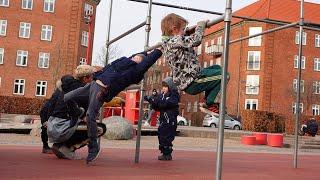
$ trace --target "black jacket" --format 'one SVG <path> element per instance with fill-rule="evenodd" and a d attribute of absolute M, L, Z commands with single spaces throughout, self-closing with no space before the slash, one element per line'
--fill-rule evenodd
<path fill-rule="evenodd" d="M 83 87 L 85 84 L 74 78 L 74 77 L 70 75 L 66 75 L 61 78 L 61 85 L 62 91 L 58 94 L 58 98 L 51 116 L 57 117 L 65 119 L 70 119 L 70 107 L 69 109 L 67 103 L 63 101 L 64 94 L 69 92 L 80 87 Z M 87 99 L 77 99 L 75 100 L 77 104 L 85 109 L 89 108 L 88 107 L 88 103 Z"/>
<path fill-rule="evenodd" d="M 58 100 L 61 93 L 61 90 L 57 89 L 56 89 L 48 101 L 46 101 L 46 102 L 42 107 L 40 111 L 40 116 L 42 125 L 45 122 L 47 122 L 49 118 L 52 114 L 54 110 L 54 108 Z"/>
<path fill-rule="evenodd" d="M 167 123 L 174 121 L 176 122 L 177 121 L 177 117 L 179 114 L 179 106 L 180 96 L 176 87 L 173 83 L 172 78 L 167 78 L 162 82 L 166 82 L 169 86 L 169 92 L 164 94 L 165 93 L 162 93 L 155 98 L 153 99 L 148 99 L 148 101 L 152 106 L 153 110 L 160 111 L 160 117 L 159 119 L 160 123 L 167 121 Z"/>

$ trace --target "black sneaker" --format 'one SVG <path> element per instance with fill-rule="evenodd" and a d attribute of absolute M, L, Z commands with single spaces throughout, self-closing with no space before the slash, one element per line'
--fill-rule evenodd
<path fill-rule="evenodd" d="M 48 146 L 49 147 L 43 147 L 42 149 L 42 153 L 47 154 L 53 154 L 53 153 L 52 149 Z"/>
<path fill-rule="evenodd" d="M 60 153 L 59 147 L 60 149 L 61 145 L 60 143 L 54 143 L 52 147 L 52 150 L 55 155 L 60 159 L 67 159 L 61 151 Z"/>
<path fill-rule="evenodd" d="M 171 154 L 166 155 L 162 154 L 164 155 L 158 156 L 158 160 L 165 161 L 171 161 L 172 159 L 172 158 Z"/>
<path fill-rule="evenodd" d="M 88 146 L 88 155 L 86 161 L 87 165 L 88 164 L 94 161 L 98 158 L 99 155 L 101 150 L 99 145 L 97 141 L 97 138 L 93 138 L 95 139 L 91 139 Z"/>

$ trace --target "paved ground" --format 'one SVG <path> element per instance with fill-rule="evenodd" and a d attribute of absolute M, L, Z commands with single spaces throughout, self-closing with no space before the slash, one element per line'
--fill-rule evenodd
<path fill-rule="evenodd" d="M 129 149 L 104 148 L 102 153 L 99 158 L 93 165 L 89 166 L 85 165 L 83 160 L 59 160 L 53 155 L 39 154 L 38 147 L 32 146 L 14 146 L 2 145 L 0 149 L 0 179 L 118 179 L 185 179 L 214 179 L 215 173 L 215 153 L 204 151 L 174 151 L 174 160 L 170 162 L 159 162 L 156 158 L 158 152 L 155 150 L 142 150 L 141 155 L 140 164 L 133 163 L 134 151 Z M 223 164 L 223 180 L 260 180 L 318 180 L 320 176 L 319 167 L 320 156 L 308 155 L 304 155 L 299 158 L 299 169 L 293 169 L 291 155 L 277 154 L 236 153 L 225 153 Z M 85 155 L 85 149 L 79 153 L 83 158 Z"/>
<path fill-rule="evenodd" d="M 40 154 L 41 146 L 40 137 L 36 137 L 28 135 L 6 134 L 0 134 L 0 179 L 214 179 L 216 156 L 216 139 L 202 138 L 195 138 L 177 137 L 174 143 L 175 147 L 174 156 L 174 160 L 170 162 L 161 162 L 156 159 L 158 155 L 157 145 L 157 137 L 142 136 L 140 160 L 139 164 L 134 164 L 135 140 L 123 141 L 112 141 L 103 139 L 102 142 L 103 151 L 97 162 L 90 166 L 85 165 L 84 160 L 62 160 L 58 159 L 53 155 Z M 292 149 L 286 148 L 273 148 L 265 146 L 248 146 L 242 145 L 236 140 L 229 139 L 225 141 L 225 152 L 223 158 L 223 179 L 230 180 L 261 180 L 284 180 L 288 179 L 293 180 L 316 180 L 320 179 L 320 150 L 301 150 L 299 160 L 299 169 L 292 169 Z M 86 158 L 86 147 L 78 152 L 79 157 Z"/>

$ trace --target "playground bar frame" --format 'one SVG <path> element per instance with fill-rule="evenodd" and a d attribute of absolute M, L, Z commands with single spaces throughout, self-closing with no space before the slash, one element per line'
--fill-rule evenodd
<path fill-rule="evenodd" d="M 300 120 L 300 101 L 301 87 L 300 89 L 301 81 L 301 61 L 303 53 L 302 49 L 302 44 L 303 28 L 313 30 L 319 31 L 320 28 L 310 27 L 310 23 L 304 22 L 304 0 L 301 0 L 300 9 L 300 22 L 290 23 L 268 20 L 264 20 L 247 17 L 232 15 L 232 0 L 226 0 L 225 14 L 216 12 L 198 9 L 180 6 L 162 3 L 152 2 L 152 0 L 147 1 L 139 0 L 127 0 L 129 1 L 143 3 L 148 3 L 148 12 L 146 21 L 129 30 L 106 44 L 109 45 L 145 25 L 146 25 L 145 45 L 144 50 L 149 51 L 162 45 L 159 43 L 149 48 L 148 49 L 149 44 L 151 19 L 151 13 L 152 5 L 156 5 L 185 10 L 218 15 L 222 16 L 215 20 L 208 22 L 207 27 L 224 21 L 224 43 L 225 47 L 223 51 L 223 64 L 221 94 L 221 101 L 219 117 L 219 124 L 217 148 L 216 173 L 216 179 L 220 180 L 222 175 L 223 144 L 224 142 L 224 119 L 225 115 L 226 93 L 227 80 L 228 76 L 227 72 L 228 66 L 230 44 L 258 36 L 270 33 L 292 27 L 299 26 L 299 52 L 298 75 L 296 109 L 295 136 L 295 147 L 293 155 L 294 161 L 294 168 L 297 168 L 298 164 L 298 128 Z M 271 29 L 258 34 L 237 39 L 230 41 L 231 21 L 232 17 L 247 20 L 267 23 L 281 25 L 282 26 Z M 138 128 L 136 146 L 135 163 L 139 163 L 140 144 L 142 120 L 142 112 L 144 88 L 144 80 L 142 80 L 140 88 L 140 96 L 139 115 Z M 196 26 L 188 27 L 188 30 L 192 30 Z"/>

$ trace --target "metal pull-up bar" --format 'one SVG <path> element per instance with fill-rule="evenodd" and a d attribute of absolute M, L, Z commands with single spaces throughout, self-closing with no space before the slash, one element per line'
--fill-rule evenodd
<path fill-rule="evenodd" d="M 106 46 L 109 46 L 113 43 L 119 40 L 135 31 L 146 25 L 146 21 L 145 21 L 141 23 L 129 30 L 125 32 L 117 37 L 106 43 Z"/>

